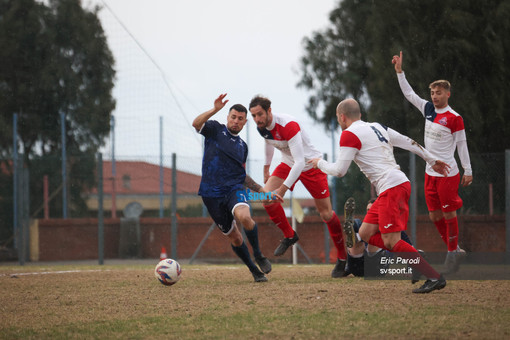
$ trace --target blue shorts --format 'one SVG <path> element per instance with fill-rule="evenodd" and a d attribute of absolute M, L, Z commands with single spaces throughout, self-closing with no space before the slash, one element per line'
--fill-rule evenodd
<path fill-rule="evenodd" d="M 224 235 L 229 235 L 232 231 L 235 225 L 234 217 L 233 213 L 235 208 L 240 205 L 244 205 L 249 206 L 246 199 L 245 195 L 237 195 L 235 190 L 223 197 L 201 197 L 211 217 Z"/>

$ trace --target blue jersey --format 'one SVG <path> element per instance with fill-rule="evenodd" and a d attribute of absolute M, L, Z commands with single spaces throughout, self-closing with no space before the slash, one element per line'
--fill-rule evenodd
<path fill-rule="evenodd" d="M 228 130 L 226 126 L 214 120 L 208 120 L 199 132 L 205 136 L 205 143 L 203 160 L 202 165 L 202 177 L 199 190 L 199 195 L 206 197 L 223 197 L 235 190 L 243 190 L 246 175 L 245 164 L 247 159 L 248 149 L 247 144 L 237 135 L 232 135 Z"/>

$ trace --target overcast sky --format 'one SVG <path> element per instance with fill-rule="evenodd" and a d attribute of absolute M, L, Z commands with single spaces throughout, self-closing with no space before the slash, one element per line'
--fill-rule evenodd
<path fill-rule="evenodd" d="M 303 54 L 302 39 L 329 25 L 328 14 L 336 6 L 337 0 L 268 0 L 250 1 L 228 0 L 194 0 L 182 1 L 160 0 L 91 0 L 91 4 L 107 5 L 99 14 L 116 60 L 117 80 L 114 95 L 117 101 L 115 151 L 117 156 L 146 155 L 159 155 L 159 122 L 158 117 L 162 115 L 164 123 L 163 152 L 200 158 L 202 140 L 189 125 L 195 116 L 211 108 L 214 100 L 221 93 L 228 93 L 229 105 L 240 103 L 246 106 L 255 94 L 263 94 L 272 100 L 273 112 L 291 114 L 301 121 L 317 148 L 324 153 L 330 154 L 332 147 L 331 136 L 311 121 L 304 109 L 309 93 L 296 87 L 299 78 L 299 59 Z M 256 131 L 255 125 L 251 122 L 249 136 L 244 131 L 241 135 L 248 143 L 254 172 L 263 158 L 263 140 Z M 222 123 L 226 122 L 227 108 L 214 117 Z M 280 158 L 277 151 L 273 164 Z M 146 135 L 151 141 L 144 141 Z"/>

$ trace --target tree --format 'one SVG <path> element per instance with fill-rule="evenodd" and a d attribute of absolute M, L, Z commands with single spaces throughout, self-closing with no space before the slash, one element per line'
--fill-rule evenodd
<path fill-rule="evenodd" d="M 297 85 L 312 92 L 306 108 L 311 117 L 323 123 L 326 128 L 334 117 L 337 103 L 345 97 L 352 97 L 360 101 L 364 113 L 368 113 L 368 120 L 376 120 L 412 137 L 419 141 L 423 141 L 423 127 L 414 108 L 410 107 L 401 94 L 391 62 L 392 55 L 404 50 L 404 68 L 408 79 L 418 94 L 424 98 L 428 98 L 428 84 L 437 79 L 448 79 L 452 84 L 452 97 L 449 103 L 464 117 L 470 150 L 474 152 L 500 152 L 510 147 L 510 139 L 501 137 L 510 135 L 509 104 L 509 86 L 510 67 L 507 61 L 510 55 L 510 40 L 505 38 L 510 35 L 510 1 L 500 0 L 485 1 L 482 7 L 478 1 L 445 0 L 441 1 L 398 0 L 378 1 L 343 0 L 330 14 L 331 26 L 324 31 L 314 32 L 311 37 L 303 39 L 304 55 L 301 60 L 301 79 Z"/>
<path fill-rule="evenodd" d="M 114 60 L 98 17 L 99 6 L 89 10 L 82 8 L 80 0 L 51 0 L 44 2 L 33 0 L 0 0 L 0 73 L 0 155 L 7 170 L 11 165 L 13 132 L 12 127 L 13 114 L 17 112 L 19 123 L 18 127 L 19 147 L 25 164 L 31 171 L 31 193 L 33 209 L 42 202 L 41 175 L 60 173 L 61 131 L 60 113 L 64 114 L 67 133 L 65 137 L 66 149 L 70 160 L 69 169 L 81 168 L 81 176 L 71 177 L 69 185 L 72 189 L 71 206 L 82 207 L 81 191 L 93 185 L 94 155 L 109 133 L 110 116 L 115 106 L 112 91 L 115 74 L 113 66 Z M 1 197 L 9 197 L 4 191 Z"/>

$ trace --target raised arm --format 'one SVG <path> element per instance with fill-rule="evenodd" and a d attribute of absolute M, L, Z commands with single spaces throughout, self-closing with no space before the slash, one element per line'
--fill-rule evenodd
<path fill-rule="evenodd" d="M 226 94 L 221 94 L 214 102 L 214 107 L 211 109 L 201 114 L 195 118 L 192 124 L 192 125 L 196 130 L 198 132 L 201 130 L 206 121 L 208 121 L 211 117 L 222 109 L 226 104 L 229 100 L 224 100 L 227 94 L 225 93 Z"/>
<path fill-rule="evenodd" d="M 397 73 L 401 73 L 403 72 L 402 68 L 403 54 L 401 50 L 399 56 L 395 55 L 394 55 L 392 59 L 392 63 L 394 64 L 395 70 Z"/>
<path fill-rule="evenodd" d="M 427 101 L 418 96 L 414 91 L 406 79 L 405 74 L 402 68 L 403 58 L 403 54 L 401 50 L 399 56 L 395 55 L 393 57 L 392 62 L 394 65 L 400 87 L 402 92 L 408 101 L 413 104 L 417 108 L 418 108 L 423 115 L 425 115 L 425 106 L 427 103 Z"/>

